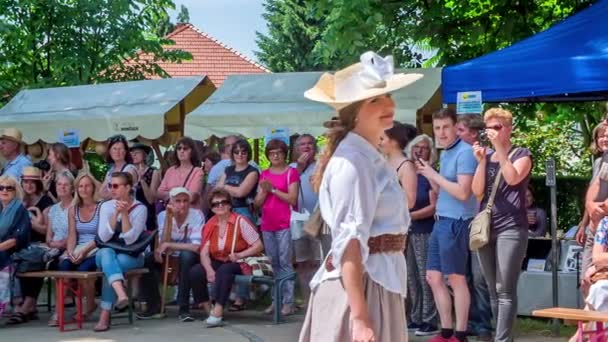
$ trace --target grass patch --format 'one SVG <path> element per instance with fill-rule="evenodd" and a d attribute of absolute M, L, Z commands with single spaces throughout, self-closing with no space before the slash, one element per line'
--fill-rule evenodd
<path fill-rule="evenodd" d="M 522 317 L 516 319 L 515 330 L 518 336 L 541 336 L 552 337 L 552 319 L 534 318 L 520 318 Z M 574 334 L 576 330 L 576 326 L 570 325 L 565 325 L 561 321 L 559 332 L 559 337 L 569 337 Z"/>

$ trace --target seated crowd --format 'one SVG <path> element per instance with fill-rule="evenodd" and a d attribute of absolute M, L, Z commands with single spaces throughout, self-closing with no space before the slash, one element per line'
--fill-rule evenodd
<path fill-rule="evenodd" d="M 301 288 L 306 289 L 321 256 L 317 240 L 307 237 L 292 242 L 289 216 L 301 203 L 310 213 L 317 207 L 317 198 L 307 178 L 303 184 L 309 188 L 300 189 L 300 173 L 310 178 L 314 169 L 317 142 L 311 134 L 298 137 L 293 165 L 288 165 L 289 147 L 281 140 L 271 140 L 264 151 L 271 167 L 263 171 L 252 159 L 252 149 L 247 140 L 237 136 L 229 136 L 220 140 L 219 153 L 188 137 L 179 138 L 174 148 L 173 162 L 164 173 L 152 166 L 154 158 L 151 147 L 136 141 L 131 143 L 122 135 L 112 136 L 105 142 L 107 173 L 102 179 L 96 179 L 85 164 L 81 169 L 76 169 L 72 151 L 60 142 L 49 145 L 45 160 L 49 167 L 43 168 L 24 152 L 20 131 L 7 128 L 0 137 L 0 152 L 5 160 L 0 179 L 0 311 L 7 319 L 6 324 L 15 325 L 38 319 L 37 302 L 45 279 L 20 276 L 13 257 L 31 248 L 41 249 L 53 260 L 46 265 L 48 270 L 103 273 L 101 284 L 94 279 L 80 280 L 84 300 L 83 319 L 87 320 L 99 310 L 95 332 L 108 331 L 113 310 L 124 310 L 129 303 L 124 274 L 130 270 L 144 267 L 150 271 L 139 279 L 138 300 L 145 304 L 137 315 L 139 319 L 162 318 L 164 313 L 167 268 L 173 277 L 168 286 L 175 286 L 179 320 L 185 322 L 195 320 L 190 308 L 202 309 L 207 315 L 207 324 L 214 327 L 223 323 L 224 312 L 244 310 L 250 298 L 250 286 L 234 284 L 235 275 L 250 274 L 251 270 L 243 266 L 243 259 L 267 254 L 276 278 L 292 273 L 296 263 Z M 273 303 L 265 312 L 280 310 L 285 316 L 295 312 L 294 285 L 293 280 L 284 286 L 282 303 Z M 50 326 L 58 326 L 58 315 L 55 311 L 48 322 Z M 100 300 L 96 301 L 96 292 L 100 290 Z"/>

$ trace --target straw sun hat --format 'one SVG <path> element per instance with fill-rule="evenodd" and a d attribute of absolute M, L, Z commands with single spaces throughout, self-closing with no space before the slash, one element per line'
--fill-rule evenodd
<path fill-rule="evenodd" d="M 355 102 L 388 93 L 408 85 L 423 77 L 423 74 L 413 74 L 394 73 L 394 61 L 392 56 L 381 57 L 377 53 L 369 51 L 360 56 L 360 62 L 352 65 L 336 72 L 334 74 L 324 73 L 313 87 L 305 92 L 304 96 L 311 100 L 328 104 L 337 110 L 339 110 Z"/>
<path fill-rule="evenodd" d="M 17 143 L 22 143 L 22 134 L 20 130 L 16 128 L 5 128 L 0 136 L 0 139 L 7 139 L 13 141 Z"/>

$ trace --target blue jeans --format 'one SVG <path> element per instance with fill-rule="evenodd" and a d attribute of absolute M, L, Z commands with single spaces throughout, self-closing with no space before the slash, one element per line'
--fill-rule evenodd
<path fill-rule="evenodd" d="M 277 231 L 262 231 L 264 245 L 266 254 L 271 260 L 274 275 L 275 279 L 279 278 L 293 272 L 292 253 L 291 232 L 289 228 L 288 228 Z M 293 304 L 294 300 L 294 281 L 288 281 L 282 290 L 283 292 L 283 304 Z"/>
<path fill-rule="evenodd" d="M 101 303 L 100 305 L 103 310 L 111 310 L 113 305 L 116 300 L 116 294 L 111 284 L 116 281 L 124 281 L 124 277 L 123 273 L 129 270 L 141 267 L 144 265 L 144 257 L 143 253 L 137 257 L 133 257 L 129 255 L 116 253 L 116 251 L 110 248 L 101 248 L 96 254 L 95 259 L 98 269 L 104 273 L 104 279 L 102 288 Z"/>
<path fill-rule="evenodd" d="M 471 295 L 471 301 L 469 313 L 469 323 L 468 330 L 475 335 L 487 335 L 491 334 L 493 330 L 491 322 L 492 316 L 492 311 L 490 303 L 489 292 L 486 281 L 483 275 L 479 258 L 479 254 L 476 250 L 471 252 L 469 275 L 468 273 L 467 278 Z"/>

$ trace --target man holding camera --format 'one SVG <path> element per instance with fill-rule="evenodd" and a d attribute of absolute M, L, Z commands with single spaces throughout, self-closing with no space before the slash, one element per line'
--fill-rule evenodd
<path fill-rule="evenodd" d="M 471 251 L 471 256 L 467 271 L 467 278 L 471 295 L 471 300 L 468 329 L 469 334 L 476 336 L 478 341 L 492 341 L 492 328 L 491 321 L 492 315 L 488 287 L 482 272 L 477 251 Z M 477 142 L 487 145 L 487 139 L 482 139 L 485 134 L 485 124 L 480 114 L 464 114 L 458 116 L 458 120 L 456 125 L 458 137 L 469 145 L 472 145 Z"/>
<path fill-rule="evenodd" d="M 466 278 L 469 252 L 468 244 L 469 238 L 469 225 L 477 210 L 477 202 L 471 190 L 472 180 L 477 164 L 470 145 L 458 138 L 456 113 L 452 109 L 446 108 L 433 114 L 433 130 L 438 143 L 444 150 L 440 159 L 440 174 L 424 161 L 420 160 L 417 163 L 418 172 L 426 177 L 435 187 L 439 187 L 439 194 L 436 206 L 436 221 L 429 239 L 427 269 L 427 280 L 432 290 L 441 321 L 441 333 L 429 341 L 433 342 L 454 341 L 467 341 L 466 334 L 470 300 L 470 294 Z M 457 324 L 453 325 L 452 310 L 452 299 L 444 280 L 446 275 L 454 294 L 454 304 Z"/>

